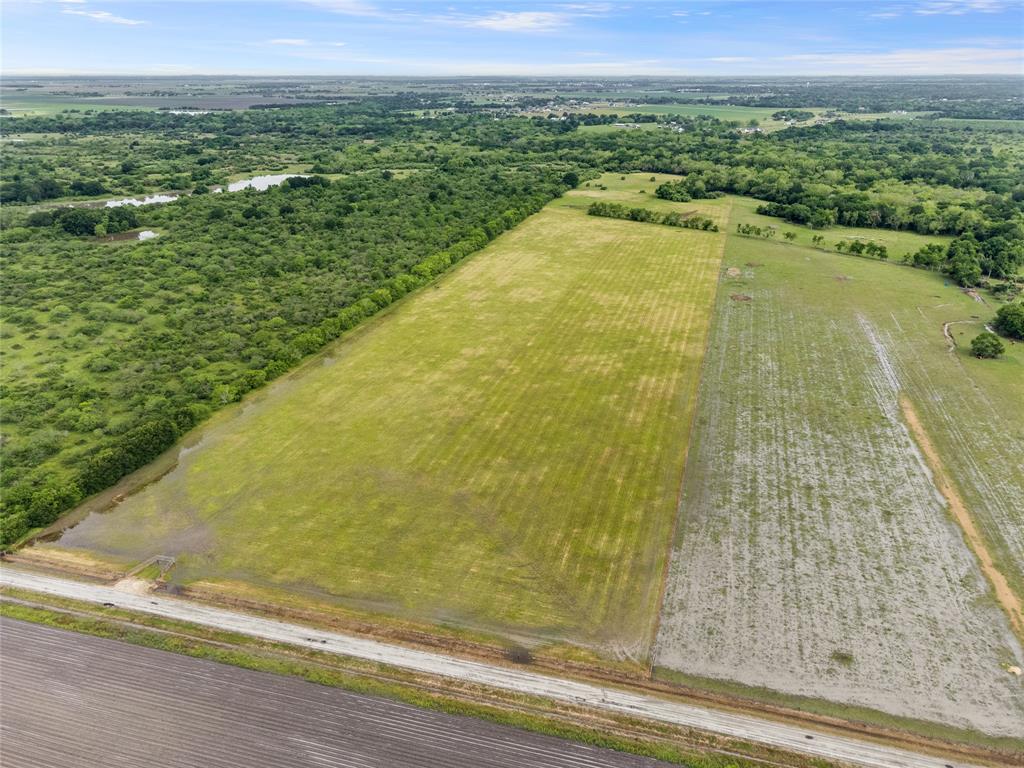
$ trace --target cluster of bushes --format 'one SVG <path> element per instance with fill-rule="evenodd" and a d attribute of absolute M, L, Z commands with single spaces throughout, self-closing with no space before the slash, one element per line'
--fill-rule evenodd
<path fill-rule="evenodd" d="M 67 478 L 51 478 L 41 485 L 17 484 L 5 491 L 3 503 L 3 515 L 0 519 L 0 545 L 15 542 L 31 529 L 48 525 L 87 496 L 111 486 L 124 476 L 150 462 L 170 446 L 205 413 L 198 409 L 187 409 L 179 412 L 174 420 L 163 419 L 146 422 L 108 442 L 104 447 L 91 455 L 77 474 Z"/>
<path fill-rule="evenodd" d="M 686 202 L 696 199 L 713 199 L 723 197 L 725 193 L 717 190 L 709 190 L 700 176 L 696 174 L 692 174 L 681 180 L 673 182 L 666 182 L 658 186 L 656 190 L 656 196 L 662 199 L 677 202 Z"/>
<path fill-rule="evenodd" d="M 1000 339 L 993 333 L 985 331 L 974 338 L 971 343 L 971 352 L 973 356 L 982 359 L 993 359 L 1002 355 L 1005 350 L 1004 346 Z"/>
<path fill-rule="evenodd" d="M 767 239 L 774 238 L 778 233 L 778 229 L 773 226 L 767 226 L 763 227 L 751 224 L 739 223 L 737 226 L 737 234 L 750 237 L 761 237 Z"/>
<path fill-rule="evenodd" d="M 848 253 L 854 255 L 863 256 L 885 260 L 889 258 L 887 246 L 873 241 L 865 241 L 859 240 L 847 241 L 843 240 L 836 243 L 836 250 L 842 253 Z"/>
<path fill-rule="evenodd" d="M 112 208 L 61 208 L 34 212 L 27 217 L 26 226 L 36 228 L 58 225 L 65 233 L 77 236 L 114 234 L 127 231 L 138 226 L 138 215 L 135 207 L 126 205 Z"/>
<path fill-rule="evenodd" d="M 695 215 L 685 216 L 679 212 L 659 213 L 643 207 L 631 207 L 615 203 L 598 201 L 591 204 L 587 211 L 588 215 L 659 224 L 669 226 L 708 231 L 718 231 L 718 226 L 709 218 Z"/>
<path fill-rule="evenodd" d="M 957 238 L 945 247 L 939 244 L 929 244 L 906 256 L 904 261 L 916 267 L 941 271 L 948 275 L 961 286 L 969 287 L 980 285 L 983 277 L 1003 279 L 1012 278 L 1024 261 L 1024 240 L 995 236 L 980 242 L 972 231 Z"/>
<path fill-rule="evenodd" d="M 782 121 L 804 122 L 814 117 L 814 113 L 810 111 L 795 109 L 785 109 L 774 112 L 771 116 L 773 120 Z"/>
<path fill-rule="evenodd" d="M 1024 304 L 1014 303 L 1000 307 L 992 324 L 993 328 L 1002 335 L 1012 339 L 1024 341 Z"/>

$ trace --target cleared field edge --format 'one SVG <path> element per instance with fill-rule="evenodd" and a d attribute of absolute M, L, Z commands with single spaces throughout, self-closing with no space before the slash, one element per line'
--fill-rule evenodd
<path fill-rule="evenodd" d="M 935 448 L 909 397 L 901 393 L 899 400 L 902 413 L 913 438 L 922 452 L 933 474 L 936 487 L 946 500 L 951 514 L 964 534 L 965 543 L 977 559 L 979 567 L 992 587 L 997 601 L 1008 617 L 1012 630 L 1019 640 L 1024 644 L 1024 608 L 1019 597 L 1014 593 L 1005 576 L 996 565 L 972 516 L 946 469 L 938 452 Z"/>
<path fill-rule="evenodd" d="M 717 320 L 718 293 L 721 283 L 721 267 L 728 235 L 728 229 L 731 224 L 732 202 L 731 199 L 723 215 L 724 225 L 723 230 L 719 237 L 719 246 L 717 254 L 717 264 L 718 274 L 710 297 L 709 320 L 705 331 L 698 374 L 694 378 L 690 394 L 692 405 L 687 427 L 687 438 L 686 447 L 683 455 L 674 512 L 663 558 L 660 584 L 648 645 L 648 661 L 647 676 L 653 679 L 655 666 L 654 651 L 660 626 L 672 563 L 672 554 L 678 534 L 679 523 L 682 513 L 683 494 L 694 436 L 694 424 L 699 408 L 699 401 L 709 347 L 713 333 L 714 325 Z"/>

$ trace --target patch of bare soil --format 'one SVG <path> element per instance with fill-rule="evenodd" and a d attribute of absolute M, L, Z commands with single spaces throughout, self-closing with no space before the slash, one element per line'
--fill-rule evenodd
<path fill-rule="evenodd" d="M 745 266 L 753 268 L 764 266 L 764 264 L 759 262 L 746 262 Z"/>
<path fill-rule="evenodd" d="M 851 278 L 847 276 L 843 275 L 837 275 L 833 278 L 839 282 L 848 282 Z"/>
<path fill-rule="evenodd" d="M 136 595 L 147 595 L 153 590 L 154 584 L 148 580 L 130 576 L 118 580 L 113 586 L 114 589 L 124 592 Z"/>
<path fill-rule="evenodd" d="M 726 272 L 726 275 L 731 278 L 736 278 L 740 277 L 742 273 L 740 269 L 736 267 L 729 267 Z"/>
<path fill-rule="evenodd" d="M 970 323 L 972 321 L 966 320 L 962 320 L 958 321 L 950 321 L 943 324 L 943 333 L 948 345 L 948 350 L 951 354 L 954 352 L 957 345 L 956 341 L 951 331 L 951 326 L 958 324 Z"/>
<path fill-rule="evenodd" d="M 1004 575 L 999 571 L 959 493 L 949 478 L 941 460 L 909 399 L 904 395 L 900 395 L 900 405 L 904 418 L 934 475 L 936 487 L 945 498 L 956 521 L 963 531 L 966 542 L 977 558 L 982 571 L 994 590 L 997 601 L 1009 617 L 1012 631 L 1024 643 L 1024 608 L 1019 597 L 1011 589 Z"/>
<path fill-rule="evenodd" d="M 744 294 L 731 294 L 729 298 L 733 301 L 742 302 L 748 302 L 752 300 L 751 296 Z"/>
<path fill-rule="evenodd" d="M 985 300 L 976 290 L 972 289 L 964 289 L 964 292 L 975 301 L 979 303 L 986 304 Z"/>

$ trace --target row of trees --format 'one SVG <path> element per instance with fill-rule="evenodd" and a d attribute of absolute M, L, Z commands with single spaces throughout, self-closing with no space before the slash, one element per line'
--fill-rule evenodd
<path fill-rule="evenodd" d="M 628 206 L 610 202 L 597 201 L 590 204 L 587 210 L 588 215 L 629 220 L 704 231 L 720 231 L 717 225 L 709 218 L 697 215 L 685 215 L 679 212 L 660 213 L 647 208 Z"/>

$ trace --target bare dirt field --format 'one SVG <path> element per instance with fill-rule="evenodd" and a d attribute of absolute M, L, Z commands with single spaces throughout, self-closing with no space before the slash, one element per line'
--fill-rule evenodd
<path fill-rule="evenodd" d="M 982 526 L 999 532 L 998 543 L 1014 546 L 1021 534 L 1019 518 L 1008 514 L 1024 490 L 1010 462 L 1020 446 L 1012 414 L 994 421 L 983 407 L 1020 389 L 1010 377 L 1021 361 L 1013 356 L 992 366 L 948 351 L 940 327 L 916 306 L 944 302 L 951 317 L 970 317 L 973 302 L 935 276 L 908 269 L 789 246 L 749 242 L 731 236 L 724 266 L 740 265 L 754 257 L 761 265 L 739 278 L 723 275 L 685 480 L 680 520 L 655 656 L 656 666 L 706 678 L 716 678 L 1004 735 L 1024 736 L 1024 686 L 1009 668 L 1020 665 L 1024 654 L 904 419 L 899 398 L 922 402 L 923 420 L 939 447 L 961 445 L 946 463 L 955 479 L 979 477 L 965 498 L 989 500 L 977 509 Z M 947 431 L 934 411 L 944 412 L 959 427 Z M 994 566 L 1008 569 L 998 551 Z M 741 291 L 750 301 L 729 300 Z"/>

